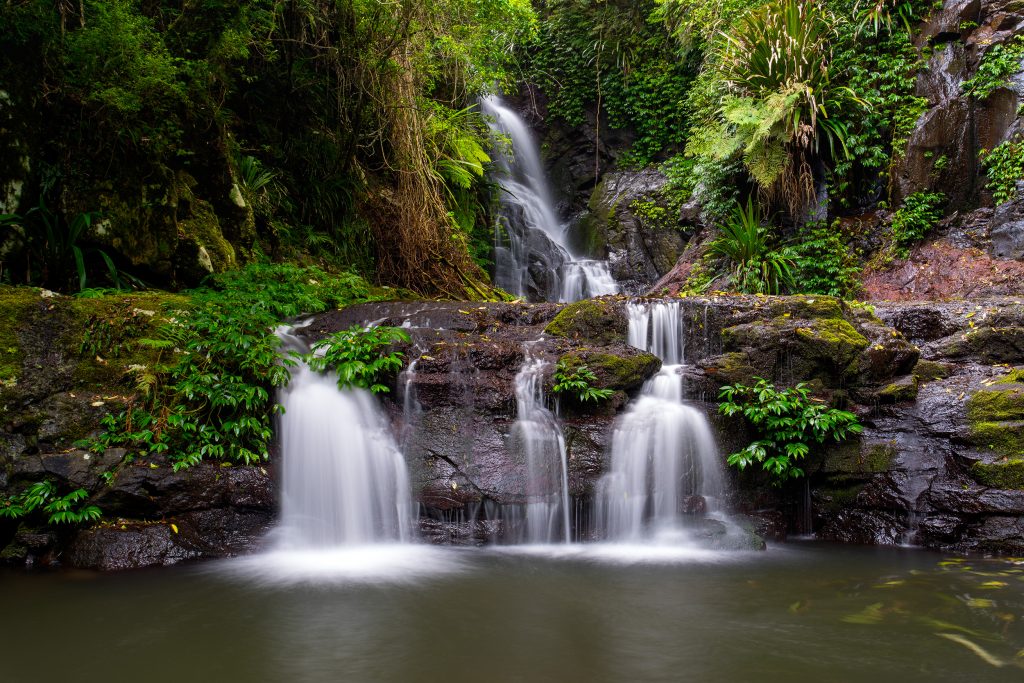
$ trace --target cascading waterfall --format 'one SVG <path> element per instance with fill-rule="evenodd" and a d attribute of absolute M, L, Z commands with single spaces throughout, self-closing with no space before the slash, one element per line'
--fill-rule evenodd
<path fill-rule="evenodd" d="M 609 540 L 634 541 L 675 535 L 680 531 L 683 513 L 715 509 L 723 493 L 723 478 L 716 445 L 709 423 L 702 412 L 684 403 L 681 373 L 684 358 L 679 303 L 628 304 L 630 345 L 655 353 L 664 363 L 660 372 L 646 383 L 640 396 L 623 418 L 613 434 L 611 466 L 599 483 L 596 515 L 600 535 Z"/>
<path fill-rule="evenodd" d="M 526 359 L 515 380 L 518 413 L 511 436 L 526 457 L 526 501 L 521 517 L 508 505 L 502 514 L 508 527 L 505 538 L 532 544 L 570 542 L 570 532 L 567 457 L 564 437 L 555 417 L 544 405 L 543 380 L 546 361 L 533 357 L 527 345 Z"/>
<path fill-rule="evenodd" d="M 406 465 L 375 400 L 369 392 L 361 389 L 339 390 L 334 373 L 319 374 L 302 362 L 294 368 L 289 386 L 282 390 L 281 402 L 285 410 L 280 419 L 282 478 L 282 500 L 281 545 L 288 550 L 308 550 L 410 540 L 412 521 L 412 498 Z M 305 352 L 305 345 L 288 330 L 279 330 L 279 335 L 287 347 Z"/>
<path fill-rule="evenodd" d="M 502 190 L 503 221 L 495 226 L 495 284 L 518 296 L 533 296 L 546 300 L 568 302 L 618 292 L 618 287 L 611 275 L 606 262 L 583 258 L 575 254 L 568 244 L 567 225 L 559 220 L 547 179 L 541 164 L 538 148 L 525 122 L 497 96 L 491 95 L 481 100 L 481 109 L 489 118 L 489 125 L 495 137 L 508 137 L 510 148 L 498 144 L 493 158 L 501 172 L 498 180 Z"/>

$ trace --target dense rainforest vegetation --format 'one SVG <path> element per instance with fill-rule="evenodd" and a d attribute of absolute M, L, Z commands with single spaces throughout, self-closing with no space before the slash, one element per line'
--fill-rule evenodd
<path fill-rule="evenodd" d="M 488 174 L 491 144 L 476 99 L 487 92 L 529 93 L 542 99 L 547 126 L 574 126 L 588 120 L 598 131 L 628 130 L 631 142 L 617 160 L 622 168 L 658 164 L 671 180 L 651 207 L 660 219 L 694 196 L 707 221 L 724 231 L 691 279 L 695 290 L 728 272 L 728 286 L 746 291 L 801 291 L 852 295 L 865 254 L 856 252 L 853 236 L 830 224 L 836 217 L 878 208 L 897 210 L 883 258 L 899 257 L 937 221 L 947 199 L 934 191 L 899 197 L 889 175 L 927 102 L 914 94 L 914 82 L 931 48 L 913 45 L 913 29 L 936 8 L 930 2 L 735 0 L 707 4 L 690 0 L 596 1 L 454 0 L 383 3 L 330 0 L 207 0 L 192 2 L 19 0 L 0 6 L 3 143 L 2 279 L 68 290 L 91 286 L 180 286 L 252 262 L 300 262 L 356 272 L 377 283 L 453 298 L 495 298 L 487 278 L 498 189 Z M 971 88 L 982 99 L 1015 71 L 1024 42 L 991 51 Z M 1006 199 L 1021 173 L 1019 156 L 1006 146 L 987 153 L 995 193 Z"/>
<path fill-rule="evenodd" d="M 122 357 L 132 399 L 104 419 L 104 432 L 82 444 L 97 453 L 122 446 L 141 456 L 167 454 L 176 469 L 212 456 L 249 464 L 269 457 L 274 389 L 288 382 L 272 327 L 284 319 L 377 298 L 511 299 L 489 280 L 501 193 L 492 156 L 511 142 L 492 138 L 479 99 L 497 92 L 531 110 L 542 139 L 557 130 L 587 130 L 589 188 L 611 171 L 655 170 L 667 180 L 628 208 L 650 225 L 686 236 L 693 248 L 682 291 L 858 296 L 862 271 L 902 260 L 942 219 L 957 210 L 1012 201 L 1024 171 L 1019 137 L 972 155 L 986 180 L 968 196 L 951 197 L 935 182 L 950 162 L 945 155 L 928 156 L 929 178 L 910 190 L 894 181 L 912 132 L 930 106 L 917 85 L 939 43 L 919 39 L 918 31 L 943 4 L 916 0 L 721 0 L 394 0 L 10 0 L 0 7 L 0 282 L 108 299 L 147 289 L 177 291 L 143 321 L 127 298 L 91 318 L 81 349 L 99 358 Z M 341 368 L 343 381 L 383 389 L 377 377 L 401 366 L 390 345 L 404 337 L 395 330 L 364 336 L 353 330 L 334 339 L 320 365 Z M 1024 40 L 1019 37 L 986 50 L 961 90 L 973 103 L 985 102 L 1020 70 Z M 555 390 L 597 404 L 610 396 L 586 365 L 559 366 Z M 40 491 L 14 506 L 23 514 L 52 505 L 56 492 Z M 15 387 L 17 362 L 0 364 L 0 382 Z M 696 204 L 699 230 L 683 223 L 682 206 Z M 74 513 L 76 498 L 49 512 Z M 942 39 L 975 28 L 964 21 Z M 736 385 L 736 406 L 750 387 Z M 122 355 L 128 337 L 142 341 Z"/>

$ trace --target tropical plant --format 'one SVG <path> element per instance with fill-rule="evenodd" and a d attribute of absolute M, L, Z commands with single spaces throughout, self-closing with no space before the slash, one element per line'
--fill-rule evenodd
<path fill-rule="evenodd" d="M 820 401 L 811 397 L 809 389 L 802 383 L 792 388 L 780 390 L 763 378 L 753 378 L 757 381 L 753 387 L 740 383 L 720 389 L 720 413 L 727 416 L 741 415 L 753 429 L 758 438 L 743 449 L 728 456 L 728 464 L 741 470 L 758 462 L 771 477 L 773 484 L 780 485 L 787 480 L 804 476 L 804 472 L 798 463 L 809 455 L 814 444 L 822 444 L 828 441 L 841 441 L 862 431 L 857 416 L 849 412 L 832 408 Z"/>
<path fill-rule="evenodd" d="M 558 360 L 553 378 L 554 382 L 553 392 L 557 394 L 569 394 L 581 402 L 593 401 L 598 402 L 611 397 L 614 393 L 613 389 L 593 387 L 593 383 L 598 380 L 597 376 L 591 371 L 587 365 L 571 365 L 566 359 Z"/>
<path fill-rule="evenodd" d="M 844 238 L 837 221 L 832 227 L 823 222 L 810 223 L 802 227 L 791 250 L 796 267 L 793 273 L 795 293 L 824 295 L 845 298 L 855 293 L 860 286 L 858 275 L 862 271 Z"/>
<path fill-rule="evenodd" d="M 251 464 L 267 459 L 273 434 L 272 415 L 280 409 L 271 392 L 287 384 L 294 359 L 281 353 L 274 329 L 285 319 L 369 298 L 369 290 L 363 279 L 350 274 L 332 275 L 314 267 L 252 265 L 244 269 L 212 277 L 205 288 L 193 291 L 189 310 L 172 311 L 153 339 L 140 340 L 141 344 L 171 356 L 165 365 L 160 358 L 150 366 L 132 374 L 143 400 L 130 403 L 124 411 L 104 417 L 100 436 L 76 444 L 99 453 L 111 447 L 125 447 L 131 455 L 165 455 L 176 471 L 210 458 Z"/>
<path fill-rule="evenodd" d="M 963 91 L 979 100 L 984 100 L 999 88 L 1010 86 L 1010 77 L 1024 69 L 1024 36 L 1018 34 L 1012 41 L 1002 44 L 994 45 L 985 52 L 974 76 L 963 83 Z"/>
<path fill-rule="evenodd" d="M 345 389 L 355 387 L 368 389 L 375 394 L 391 391 L 381 381 L 384 376 L 402 368 L 403 353 L 392 348 L 395 343 L 410 341 L 409 335 L 401 328 L 381 326 L 364 329 L 358 326 L 353 326 L 347 330 L 335 333 L 313 345 L 311 354 L 306 357 L 311 368 L 319 372 L 334 371 L 337 375 L 338 388 Z"/>
<path fill-rule="evenodd" d="M 904 0 L 868 0 L 864 2 L 858 0 L 854 8 L 858 33 L 870 33 L 874 36 L 878 34 L 882 28 L 891 31 L 896 19 L 909 33 L 911 26 L 911 22 L 919 17 L 915 13 L 914 3 Z"/>
<path fill-rule="evenodd" d="M 999 205 L 1014 200 L 1018 194 L 1017 189 L 1018 183 L 1024 179 L 1024 136 L 1018 136 L 1010 140 L 1005 141 L 991 150 L 981 150 L 980 159 L 985 167 L 988 178 L 987 188 L 992 192 L 994 204 Z"/>
<path fill-rule="evenodd" d="M 29 485 L 25 490 L 6 499 L 0 499 L 0 518 L 9 518 L 16 519 L 24 517 L 39 509 L 46 514 L 48 524 L 80 523 L 98 520 L 103 514 L 97 506 L 80 504 L 88 498 L 87 491 L 80 488 L 61 496 L 57 496 L 57 487 L 50 481 L 44 480 Z"/>
<path fill-rule="evenodd" d="M 729 218 L 719 226 L 721 234 L 710 246 L 709 255 L 726 259 L 730 265 L 731 284 L 740 292 L 751 293 L 778 294 L 793 284 L 792 272 L 793 262 L 789 249 L 773 249 L 770 244 L 768 232 L 763 225 L 759 205 L 749 196 L 746 206 L 736 204 Z"/>
<path fill-rule="evenodd" d="M 820 2 L 798 2 L 794 0 L 776 0 L 748 12 L 724 36 L 724 45 L 720 52 L 721 76 L 734 94 L 724 100 L 720 113 L 722 124 L 710 147 L 717 158 L 728 158 L 740 152 L 747 168 L 767 198 L 784 201 L 794 216 L 815 199 L 811 160 L 820 154 L 820 139 L 825 138 L 832 156 L 849 155 L 846 145 L 847 129 L 842 120 L 829 116 L 845 102 L 859 102 L 851 90 L 832 85 L 829 69 L 836 32 L 834 15 Z"/>
<path fill-rule="evenodd" d="M 892 240 L 892 253 L 899 258 L 906 258 L 909 254 L 909 249 L 911 245 L 919 241 L 935 226 L 942 216 L 942 207 L 946 201 L 946 196 L 942 193 L 923 191 L 909 195 L 904 201 L 900 209 L 896 211 L 893 217 L 891 226 Z"/>
<path fill-rule="evenodd" d="M 141 284 L 138 280 L 120 272 L 110 256 L 103 249 L 82 245 L 99 214 L 92 212 L 79 213 L 69 220 L 51 210 L 41 198 L 39 204 L 23 214 L 0 214 L 0 253 L 11 253 L 20 256 L 16 261 L 22 263 L 25 284 L 36 284 L 61 291 L 84 290 L 90 274 L 90 261 L 99 260 L 104 265 L 109 281 L 118 289 Z"/>

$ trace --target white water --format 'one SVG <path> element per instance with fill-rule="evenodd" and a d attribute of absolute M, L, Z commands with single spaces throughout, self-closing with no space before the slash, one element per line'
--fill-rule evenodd
<path fill-rule="evenodd" d="M 614 432 L 610 470 L 599 481 L 596 516 L 600 534 L 606 539 L 633 542 L 648 538 L 672 539 L 681 534 L 683 515 L 687 510 L 715 511 L 723 492 L 723 478 L 716 445 L 708 421 L 702 412 L 684 402 L 681 373 L 684 355 L 678 303 L 629 304 L 629 344 L 658 355 L 665 364 L 659 373 L 649 380 Z"/>
<path fill-rule="evenodd" d="M 319 374 L 300 364 L 292 370 L 292 379 L 280 398 L 285 410 L 280 420 L 282 476 L 282 519 L 279 531 L 281 548 L 288 550 L 324 550 L 378 543 L 410 541 L 412 516 L 411 492 L 406 465 L 374 397 L 363 389 L 338 390 L 334 373 Z M 288 346 L 301 348 L 301 342 L 283 330 L 280 335 Z"/>
<path fill-rule="evenodd" d="M 481 100 L 481 109 L 489 118 L 488 124 L 496 138 L 505 137 L 510 141 L 510 149 L 499 144 L 493 157 L 500 172 L 498 181 L 502 189 L 503 220 L 495 226 L 495 283 L 516 296 L 539 295 L 542 299 L 566 302 L 619 292 L 618 287 L 611 275 L 606 262 L 587 259 L 574 253 L 568 243 L 568 224 L 559 220 L 547 178 L 542 167 L 538 148 L 526 123 L 495 94 Z"/>
<path fill-rule="evenodd" d="M 518 519 L 512 506 L 505 506 L 503 516 L 508 526 L 520 528 L 505 531 L 516 541 L 532 544 L 570 542 L 570 533 L 568 483 L 565 439 L 555 417 L 544 405 L 543 376 L 546 362 L 532 356 L 528 345 L 526 357 L 515 381 L 518 415 L 512 430 L 512 438 L 526 458 L 525 519 Z"/>

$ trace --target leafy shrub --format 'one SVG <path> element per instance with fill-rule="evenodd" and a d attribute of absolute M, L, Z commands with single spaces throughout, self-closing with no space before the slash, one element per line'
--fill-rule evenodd
<path fill-rule="evenodd" d="M 710 246 L 709 255 L 725 258 L 730 263 L 732 284 L 739 292 L 752 293 L 779 294 L 792 284 L 792 259 L 788 250 L 784 249 L 775 250 L 771 248 L 767 231 L 762 224 L 760 209 L 752 198 L 748 198 L 746 207 L 736 204 L 729 220 L 719 226 L 722 233 Z"/>
<path fill-rule="evenodd" d="M 816 294 L 845 298 L 854 294 L 860 285 L 858 277 L 861 270 L 842 237 L 837 225 L 830 227 L 824 223 L 810 223 L 802 229 L 792 250 L 796 267 L 793 274 L 795 293 Z"/>
<path fill-rule="evenodd" d="M 389 349 L 395 342 L 409 342 L 409 335 L 400 328 L 383 326 L 364 329 L 357 325 L 345 331 L 338 332 L 314 344 L 307 361 L 312 369 L 319 372 L 331 370 L 337 373 L 339 388 L 361 387 L 376 393 L 388 392 L 390 388 L 380 383 L 381 377 L 401 369 L 404 353 Z"/>
<path fill-rule="evenodd" d="M 758 462 L 770 475 L 775 486 L 790 479 L 805 475 L 798 462 L 808 456 L 813 445 L 833 441 L 840 441 L 863 430 L 854 413 L 831 408 L 810 396 L 810 390 L 802 383 L 790 389 L 777 390 L 774 385 L 761 378 L 755 378 L 757 383 L 753 387 L 742 384 L 723 387 L 720 391 L 719 413 L 727 416 L 742 415 L 757 434 L 758 439 L 742 450 L 728 455 L 728 464 L 741 470 Z"/>
<path fill-rule="evenodd" d="M 945 195 L 941 193 L 925 192 L 916 192 L 905 199 L 902 207 L 894 214 L 891 227 L 892 237 L 892 253 L 899 258 L 906 258 L 909 254 L 909 247 L 921 239 L 935 226 L 942 216 L 942 207 L 946 200 Z"/>
<path fill-rule="evenodd" d="M 596 375 L 585 365 L 572 366 L 564 360 L 560 360 L 556 366 L 556 370 L 553 376 L 554 382 L 553 392 L 557 394 L 565 393 L 573 396 L 580 402 L 592 401 L 596 402 L 607 399 L 615 393 L 612 389 L 602 389 L 596 388 L 591 384 L 597 381 Z"/>
<path fill-rule="evenodd" d="M 992 192 L 994 203 L 998 205 L 1014 200 L 1017 195 L 1017 183 L 1024 179 L 1024 137 L 1019 137 L 1013 140 L 1005 141 L 990 151 L 982 150 L 980 158 L 986 169 L 988 177 L 988 189 Z"/>
<path fill-rule="evenodd" d="M 993 46 L 985 53 L 974 76 L 963 84 L 964 92 L 980 100 L 984 100 L 999 88 L 1008 87 L 1010 77 L 1024 69 L 1024 36 L 1018 35 L 1010 42 Z"/>
<path fill-rule="evenodd" d="M 350 274 L 330 275 L 314 267 L 254 265 L 238 271 L 218 275 L 203 289 L 192 291 L 192 309 L 175 312 L 173 320 L 162 326 L 156 339 L 142 340 L 142 344 L 172 356 L 167 364 L 159 361 L 136 376 L 145 400 L 104 418 L 101 436 L 78 443 L 97 452 L 116 446 L 127 448 L 132 455 L 165 454 L 176 470 L 192 466 L 209 457 L 250 464 L 266 459 L 273 435 L 271 419 L 278 406 L 272 400 L 272 391 L 287 384 L 292 360 L 282 356 L 273 330 L 283 320 L 304 313 L 314 313 L 369 298 L 369 290 L 362 279 Z"/>
<path fill-rule="evenodd" d="M 20 519 L 29 515 L 37 510 L 41 510 L 46 515 L 48 524 L 74 524 L 98 520 L 103 514 L 97 506 L 79 504 L 89 497 L 85 489 L 77 489 L 62 496 L 57 496 L 57 488 L 52 482 L 44 480 L 32 484 L 25 490 L 6 499 L 0 499 L 0 518 Z"/>

